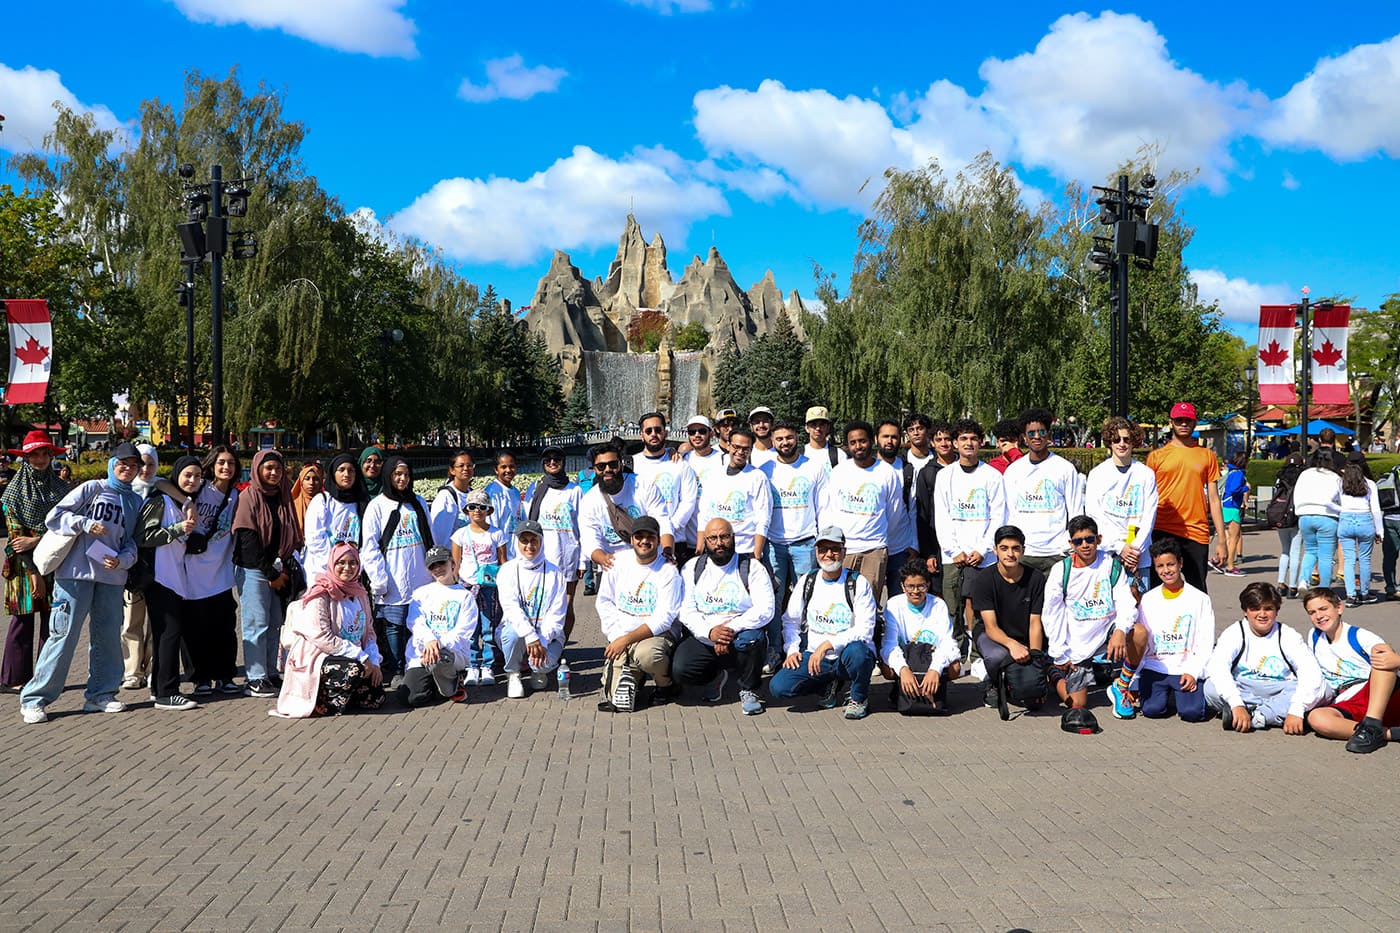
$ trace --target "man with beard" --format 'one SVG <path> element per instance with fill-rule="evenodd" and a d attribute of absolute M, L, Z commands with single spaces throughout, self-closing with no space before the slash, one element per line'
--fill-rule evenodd
<path fill-rule="evenodd" d="M 728 459 L 726 454 L 712 445 L 713 429 L 710 420 L 702 415 L 695 415 L 689 421 L 686 428 L 688 441 L 680 448 L 681 457 L 696 476 L 698 490 L 702 493 L 707 480 L 717 472 L 723 472 Z M 699 536 L 699 523 L 694 513 L 686 527 L 675 529 L 675 534 L 692 548 L 697 548 Z"/>
<path fill-rule="evenodd" d="M 589 450 L 589 461 L 598 476 L 595 485 L 581 500 L 579 525 L 584 553 L 604 572 L 612 568 L 614 553 L 629 549 L 633 522 L 644 514 L 657 519 L 663 551 L 670 551 L 674 546 L 671 527 L 660 498 L 651 486 L 639 483 L 636 474 L 623 474 L 621 450 L 611 443 L 601 443 Z"/>
<path fill-rule="evenodd" d="M 565 468 L 565 457 L 562 448 L 551 446 L 541 452 L 543 476 L 528 488 L 524 497 L 524 509 L 529 521 L 537 522 L 542 527 L 545 558 L 561 570 L 565 580 L 567 604 L 565 624 L 566 643 L 575 624 L 574 599 L 584 561 L 580 536 L 579 515 L 583 492 L 578 484 L 570 480 Z"/>
<path fill-rule="evenodd" d="M 730 448 L 730 438 L 737 424 L 737 412 L 730 408 L 716 410 L 714 418 L 714 426 L 718 445 L 723 452 L 728 453 Z"/>
<path fill-rule="evenodd" d="M 731 669 L 737 673 L 743 714 L 758 715 L 765 711 L 758 695 L 767 647 L 766 629 L 774 610 L 773 579 L 759 559 L 736 555 L 734 530 L 726 520 L 714 517 L 704 527 L 705 552 L 692 559 L 681 572 L 685 593 L 679 620 L 693 634 L 676 648 L 671 674 L 679 684 L 706 685 L 702 698 L 708 703 L 719 703 Z"/>
<path fill-rule="evenodd" d="M 876 457 L 873 446 L 874 432 L 868 422 L 852 421 L 845 428 L 848 458 L 830 471 L 821 512 L 821 522 L 842 529 L 845 565 L 866 577 L 873 593 L 882 594 L 884 590 L 885 564 L 890 549 L 892 524 L 898 520 L 901 507 L 900 478 L 891 466 Z"/>
<path fill-rule="evenodd" d="M 756 469 L 760 468 L 766 463 L 772 461 L 775 457 L 772 433 L 774 426 L 774 415 L 770 407 L 764 406 L 757 406 L 750 413 L 748 422 L 755 438 L 754 447 L 750 457 L 750 463 Z"/>
<path fill-rule="evenodd" d="M 879 423 L 876 432 L 877 457 L 893 469 L 900 483 L 900 492 L 894 512 L 889 515 L 888 540 L 888 553 L 885 572 L 886 598 L 892 598 L 901 593 L 900 570 L 907 560 L 917 560 L 916 505 L 914 498 L 916 481 L 915 466 L 900 456 L 901 429 L 893 419 Z"/>
<path fill-rule="evenodd" d="M 597 705 L 601 712 L 630 713 L 637 707 L 640 689 L 648 675 L 656 682 L 654 700 L 671 699 L 676 692 L 671 680 L 671 656 L 676 644 L 675 623 L 685 594 L 676 568 L 659 554 L 659 523 L 648 515 L 634 521 L 631 540 L 632 554 L 620 553 L 615 557 L 613 572 L 604 575 L 596 603 L 603 636 L 608 640 L 604 650 L 603 701 Z"/>
<path fill-rule="evenodd" d="M 667 447 L 666 417 L 661 412 L 649 412 L 639 419 L 641 430 L 643 450 L 633 458 L 633 470 L 640 482 L 653 488 L 663 503 L 673 533 L 690 525 L 693 521 L 699 502 L 699 487 L 695 474 L 686 461 L 673 457 L 673 451 Z M 676 560 L 683 563 L 689 556 L 689 547 L 682 538 L 676 542 Z"/>
<path fill-rule="evenodd" d="M 749 465 L 749 460 L 755 437 L 749 429 L 740 427 L 731 432 L 729 462 L 723 471 L 711 474 L 700 496 L 699 521 L 708 523 L 711 519 L 722 518 L 732 527 L 737 552 L 742 555 L 763 555 L 766 546 L 773 504 L 772 494 L 765 474 Z M 696 550 L 706 550 L 705 541 L 699 541 Z"/>
<path fill-rule="evenodd" d="M 824 495 L 827 476 L 826 466 L 807 457 L 800 444 L 796 426 L 782 421 L 772 431 L 776 457 L 761 468 L 767 479 L 773 501 L 773 507 L 765 556 L 767 564 L 775 578 L 777 608 L 768 629 L 768 656 L 764 672 L 773 674 L 781 663 L 782 622 L 781 610 L 797 580 L 816 567 L 814 544 L 817 527 L 817 509 Z"/>

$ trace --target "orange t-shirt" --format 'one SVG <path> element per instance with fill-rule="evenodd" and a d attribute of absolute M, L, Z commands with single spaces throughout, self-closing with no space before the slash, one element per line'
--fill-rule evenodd
<path fill-rule="evenodd" d="M 1159 505 L 1154 528 L 1197 543 L 1208 544 L 1210 539 L 1210 523 L 1206 486 L 1217 481 L 1220 476 L 1220 468 L 1215 453 L 1201 445 L 1189 447 L 1170 443 L 1150 453 L 1145 463 L 1155 472 L 1158 487 Z"/>

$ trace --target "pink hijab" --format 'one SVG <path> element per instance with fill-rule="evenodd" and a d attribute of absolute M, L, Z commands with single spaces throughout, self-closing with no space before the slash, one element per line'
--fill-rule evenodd
<path fill-rule="evenodd" d="M 348 582 L 342 580 L 335 575 L 335 563 L 347 554 L 354 556 L 359 563 L 359 553 L 357 548 L 349 542 L 341 542 L 332 549 L 326 568 L 320 572 L 305 594 L 302 601 L 303 605 L 307 605 L 314 599 L 324 595 L 336 602 L 355 599 L 367 599 L 367 594 L 358 577 Z"/>

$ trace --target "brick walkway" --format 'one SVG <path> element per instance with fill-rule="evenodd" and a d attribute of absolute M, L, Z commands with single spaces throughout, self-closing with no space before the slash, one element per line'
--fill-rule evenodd
<path fill-rule="evenodd" d="M 81 659 L 49 725 L 23 726 L 14 695 L 0 698 L 0 740 L 10 750 L 0 771 L 5 831 L 0 866 L 0 927 L 7 930 L 588 929 L 918 928 L 1007 930 L 1380 928 L 1399 922 L 1396 749 L 1360 757 L 1314 737 L 1223 735 L 1217 723 L 1118 722 L 1100 708 L 1101 737 L 1066 736 L 1053 714 L 1000 722 L 970 684 L 953 687 L 957 716 L 908 722 L 889 711 L 881 688 L 872 717 L 856 724 L 808 707 L 744 719 L 732 695 L 716 709 L 688 704 L 617 717 L 595 712 L 601 642 L 589 599 L 570 650 L 583 696 L 563 705 L 550 693 L 506 702 L 503 687 L 475 695 L 471 704 L 408 712 L 398 706 L 336 720 L 291 722 L 269 718 L 267 699 L 225 699 L 183 716 L 155 713 L 146 702 L 122 715 L 81 715 Z M 1251 558 L 1248 579 L 1210 578 L 1223 626 L 1244 583 L 1274 578 L 1273 557 Z M 1347 612 L 1348 619 L 1400 640 L 1400 602 Z M 1250 552 L 1274 548 L 1273 534 L 1248 535 Z M 1289 602 L 1284 621 L 1305 629 L 1300 604 Z"/>

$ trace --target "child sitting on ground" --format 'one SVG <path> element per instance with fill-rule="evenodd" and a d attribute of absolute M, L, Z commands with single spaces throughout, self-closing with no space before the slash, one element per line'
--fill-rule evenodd
<path fill-rule="evenodd" d="M 1247 732 L 1281 726 L 1287 735 L 1301 735 L 1304 731 L 1304 716 L 1323 699 L 1327 687 L 1315 658 L 1297 631 L 1276 621 L 1283 598 L 1274 585 L 1258 581 L 1245 587 L 1240 594 L 1240 605 L 1246 618 L 1222 631 L 1207 667 L 1206 701 L 1222 714 L 1224 729 Z"/>
<path fill-rule="evenodd" d="M 424 706 L 442 699 L 464 702 L 467 693 L 461 682 L 461 674 L 469 666 L 472 641 L 478 627 L 479 615 L 473 593 L 459 582 L 450 548 L 436 545 L 427 552 L 426 563 L 434 582 L 418 587 L 412 594 L 407 617 L 410 638 L 406 650 L 406 669 L 404 677 L 408 705 L 412 707 Z"/>
<path fill-rule="evenodd" d="M 891 701 L 902 714 L 909 715 L 920 709 L 919 698 L 927 700 L 934 712 L 947 713 L 947 685 L 960 674 L 959 651 L 947 605 L 938 595 L 930 592 L 931 575 L 921 561 L 909 561 L 899 571 L 902 593 L 889 600 L 884 611 L 885 624 L 881 647 L 881 658 L 899 680 L 892 687 Z M 898 700 L 901 694 L 907 699 L 902 703 Z"/>
<path fill-rule="evenodd" d="M 1316 587 L 1303 594 L 1304 606 L 1314 626 L 1309 642 L 1335 699 L 1308 714 L 1308 723 L 1320 737 L 1332 739 L 1347 739 L 1346 751 L 1364 754 L 1379 750 L 1389 739 L 1400 738 L 1400 694 L 1396 687 L 1400 657 L 1376 634 L 1343 622 L 1343 600 L 1330 588 Z"/>
<path fill-rule="evenodd" d="M 1143 595 L 1139 608 L 1138 620 L 1130 639 L 1129 656 L 1142 655 L 1140 665 L 1125 664 L 1124 673 L 1130 680 L 1133 665 L 1139 669 L 1139 695 L 1142 714 L 1148 718 L 1167 718 L 1174 710 L 1184 722 L 1201 722 L 1210 717 L 1202 684 L 1211 655 L 1215 626 L 1212 603 L 1207 594 L 1188 584 L 1184 579 L 1180 546 L 1173 537 L 1153 541 L 1150 550 L 1153 570 L 1162 583 Z"/>

